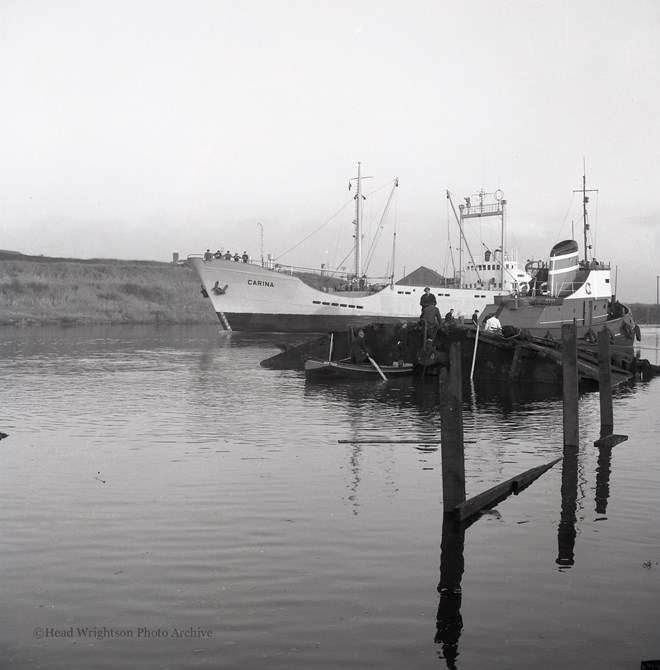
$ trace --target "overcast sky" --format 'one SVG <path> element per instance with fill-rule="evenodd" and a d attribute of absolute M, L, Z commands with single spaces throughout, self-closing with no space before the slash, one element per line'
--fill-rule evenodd
<path fill-rule="evenodd" d="M 593 255 L 616 266 L 618 295 L 622 300 L 655 302 L 660 258 L 660 4 L 655 0 L 411 0 L 65 0 L 0 0 L 0 247 L 31 254 L 165 260 L 222 246 L 258 257 L 262 248 L 277 258 L 328 220 L 321 233 L 281 258 L 294 265 L 339 264 L 351 247 L 353 206 L 347 186 L 361 161 L 365 182 L 365 218 L 373 228 L 393 178 L 400 181 L 381 239 L 382 267 L 370 266 L 372 274 L 384 274 L 392 253 L 392 234 L 396 226 L 396 275 L 423 265 L 446 272 L 449 244 L 459 246 L 444 192 L 448 189 L 459 198 L 500 188 L 508 201 L 507 246 L 517 248 L 519 260 L 546 258 L 553 243 L 571 236 L 571 224 L 581 226 L 580 189 L 585 160 L 589 189 Z"/>

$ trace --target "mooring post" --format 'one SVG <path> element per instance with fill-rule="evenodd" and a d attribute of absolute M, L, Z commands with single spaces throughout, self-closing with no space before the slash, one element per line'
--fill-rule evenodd
<path fill-rule="evenodd" d="M 574 320 L 572 324 L 562 325 L 562 357 L 563 379 L 563 432 L 564 446 L 579 447 L 578 396 L 577 338 L 577 328 Z"/>
<path fill-rule="evenodd" d="M 598 349 L 599 383 L 600 409 L 601 421 L 600 438 L 613 434 L 614 423 L 613 418 L 612 385 L 610 343 L 610 334 L 608 328 L 603 328 L 598 334 Z"/>
<path fill-rule="evenodd" d="M 441 392 L 440 412 L 441 416 L 441 448 L 442 466 L 443 504 L 445 512 L 449 512 L 466 499 L 462 406 L 461 351 L 459 342 L 452 342 L 450 350 L 449 368 L 442 368 L 440 376 Z"/>
<path fill-rule="evenodd" d="M 616 435 L 612 432 L 614 428 L 613 409 L 610 340 L 610 334 L 608 328 L 603 328 L 598 334 L 599 389 L 601 422 L 599 439 L 594 442 L 595 446 L 602 448 L 610 448 L 626 440 L 628 436 L 622 435 Z"/>

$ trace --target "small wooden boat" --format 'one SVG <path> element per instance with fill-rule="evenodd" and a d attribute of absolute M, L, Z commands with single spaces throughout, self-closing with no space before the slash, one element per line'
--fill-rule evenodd
<path fill-rule="evenodd" d="M 306 377 L 313 378 L 378 379 L 383 377 L 376 367 L 369 363 L 359 364 L 352 363 L 348 360 L 328 360 L 315 357 L 308 357 L 304 365 Z M 396 365 L 391 366 L 383 365 L 378 367 L 386 377 L 405 375 L 413 373 L 413 365 L 409 363 L 404 363 L 400 366 Z"/>

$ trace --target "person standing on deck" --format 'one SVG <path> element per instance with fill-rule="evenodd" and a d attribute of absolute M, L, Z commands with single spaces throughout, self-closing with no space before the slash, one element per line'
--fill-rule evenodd
<path fill-rule="evenodd" d="M 478 325 L 479 321 L 479 310 L 476 310 L 476 308 L 472 316 L 472 322 L 474 325 Z"/>
<path fill-rule="evenodd" d="M 422 315 L 420 318 L 423 318 L 423 312 L 425 307 L 429 305 L 436 305 L 437 303 L 436 296 L 430 292 L 430 287 L 424 287 L 424 293 L 420 299 L 420 304 Z"/>

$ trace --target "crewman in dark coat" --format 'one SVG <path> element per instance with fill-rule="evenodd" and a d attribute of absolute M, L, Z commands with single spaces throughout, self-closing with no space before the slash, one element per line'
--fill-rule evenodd
<path fill-rule="evenodd" d="M 436 333 L 442 321 L 442 317 L 436 304 L 429 304 L 423 308 L 422 314 L 421 318 L 422 322 L 426 322 L 427 339 L 434 339 Z"/>
<path fill-rule="evenodd" d="M 420 305 L 422 313 L 425 307 L 429 305 L 436 305 L 437 303 L 436 296 L 431 292 L 429 287 L 425 287 L 424 292 L 420 299 Z"/>
<path fill-rule="evenodd" d="M 368 358 L 369 354 L 365 341 L 365 335 L 363 330 L 360 330 L 351 345 L 351 363 L 361 364 Z"/>

